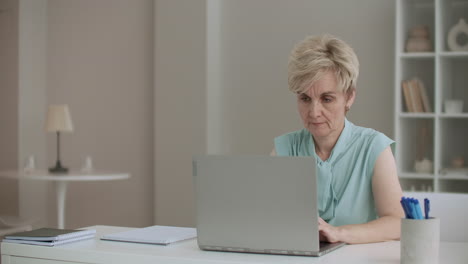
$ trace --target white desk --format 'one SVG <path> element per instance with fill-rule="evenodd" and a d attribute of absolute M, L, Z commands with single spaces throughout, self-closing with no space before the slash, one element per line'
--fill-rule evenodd
<path fill-rule="evenodd" d="M 86 181 L 102 181 L 121 180 L 130 178 L 129 173 L 123 173 L 103 171 L 82 172 L 77 170 L 72 170 L 65 174 L 53 174 L 46 170 L 33 170 L 29 171 L 4 171 L 0 172 L 0 176 L 8 178 L 32 180 L 48 181 L 52 181 L 56 182 L 57 201 L 58 227 L 63 229 L 65 226 L 65 202 L 67 187 L 68 182 Z"/>
<path fill-rule="evenodd" d="M 311 257 L 235 253 L 203 251 L 199 250 L 195 239 L 165 246 L 107 241 L 98 240 L 102 235 L 132 229 L 123 227 L 99 226 L 93 226 L 97 231 L 96 239 L 55 247 L 46 247 L 5 243 L 1 244 L 2 264 L 25 263 L 35 263 L 39 264 L 52 263 L 92 263 L 127 264 L 131 263 L 146 264 L 155 264 L 159 263 L 170 264 L 184 264 L 245 263 L 267 263 L 271 264 L 310 263 L 318 263 L 327 264 L 331 263 L 364 264 L 396 264 L 400 263 L 400 243 L 396 241 L 380 243 L 357 245 L 347 245 L 319 258 Z M 440 264 L 468 264 L 468 243 L 454 243 L 442 242 L 440 250 Z"/>

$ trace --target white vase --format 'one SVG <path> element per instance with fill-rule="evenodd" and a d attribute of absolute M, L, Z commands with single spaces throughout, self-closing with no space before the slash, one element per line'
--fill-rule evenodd
<path fill-rule="evenodd" d="M 417 173 L 432 173 L 433 169 L 433 164 L 431 160 L 427 159 L 422 159 L 424 160 L 416 161 L 415 160 L 414 168 Z"/>
<path fill-rule="evenodd" d="M 461 35 L 468 35 L 468 25 L 463 18 L 461 18 L 458 23 L 451 28 L 448 34 L 447 38 L 447 42 L 448 46 L 451 51 L 468 51 L 468 40 L 465 39 L 464 43 L 459 43 L 458 38 Z"/>

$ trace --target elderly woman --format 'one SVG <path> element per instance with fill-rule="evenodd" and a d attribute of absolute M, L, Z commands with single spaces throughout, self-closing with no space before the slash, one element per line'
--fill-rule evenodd
<path fill-rule="evenodd" d="M 271 154 L 281 156 L 312 156 L 316 158 L 318 174 L 319 226 L 321 240 L 331 242 L 366 243 L 398 239 L 400 235 L 400 220 L 404 215 L 400 203 L 402 192 L 397 175 L 396 164 L 390 147 L 394 142 L 383 134 L 372 129 L 356 126 L 345 118 L 355 99 L 359 65 L 358 59 L 351 47 L 343 41 L 330 35 L 308 37 L 296 46 L 291 53 L 288 70 L 289 89 L 297 95 L 297 104 L 299 113 L 305 128 L 275 138 L 275 148 Z"/>

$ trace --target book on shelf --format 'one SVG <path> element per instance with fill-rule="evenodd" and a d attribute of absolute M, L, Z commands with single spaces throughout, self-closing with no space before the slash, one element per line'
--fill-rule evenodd
<path fill-rule="evenodd" d="M 432 112 L 429 99 L 426 88 L 421 80 L 417 78 L 414 78 L 410 80 L 406 80 L 402 81 L 402 85 L 403 95 L 407 111 L 408 112 Z"/>
<path fill-rule="evenodd" d="M 415 79 L 415 80 L 419 89 L 419 91 L 421 96 L 423 107 L 424 112 L 432 112 L 432 107 L 431 107 L 429 99 L 426 88 L 424 84 L 420 79 L 416 78 Z"/>
<path fill-rule="evenodd" d="M 408 112 L 414 112 L 414 109 L 412 103 L 411 96 L 409 88 L 408 83 L 405 79 L 402 83 L 403 95 L 407 111 Z"/>
<path fill-rule="evenodd" d="M 424 112 L 420 91 L 417 82 L 413 79 L 408 81 L 409 83 L 410 90 L 412 102 L 414 109 L 415 112 Z"/>
<path fill-rule="evenodd" d="M 168 245 L 177 242 L 189 239 L 196 238 L 197 235 L 196 228 L 183 227 L 165 226 L 150 226 L 150 227 L 134 229 L 127 231 L 120 232 L 112 234 L 104 235 L 100 240 L 107 240 L 124 242 L 143 243 L 149 244 Z"/>
<path fill-rule="evenodd" d="M 54 246 L 83 240 L 87 239 L 94 238 L 97 230 L 91 229 L 67 229 L 45 228 L 40 228 L 30 231 L 20 232 L 8 235 L 4 238 L 2 242 L 15 243 L 37 245 L 50 246 Z"/>

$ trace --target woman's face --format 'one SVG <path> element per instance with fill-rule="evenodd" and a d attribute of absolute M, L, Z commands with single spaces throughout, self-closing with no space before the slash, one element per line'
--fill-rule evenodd
<path fill-rule="evenodd" d="M 354 91 L 348 95 L 347 93 L 338 90 L 338 84 L 333 72 L 327 72 L 324 76 L 309 87 L 302 93 L 298 94 L 297 97 L 298 109 L 305 128 L 313 135 L 315 140 L 325 139 L 328 137 L 338 138 L 344 126 L 344 121 L 347 107 L 349 109 L 354 101 L 355 93 Z"/>

